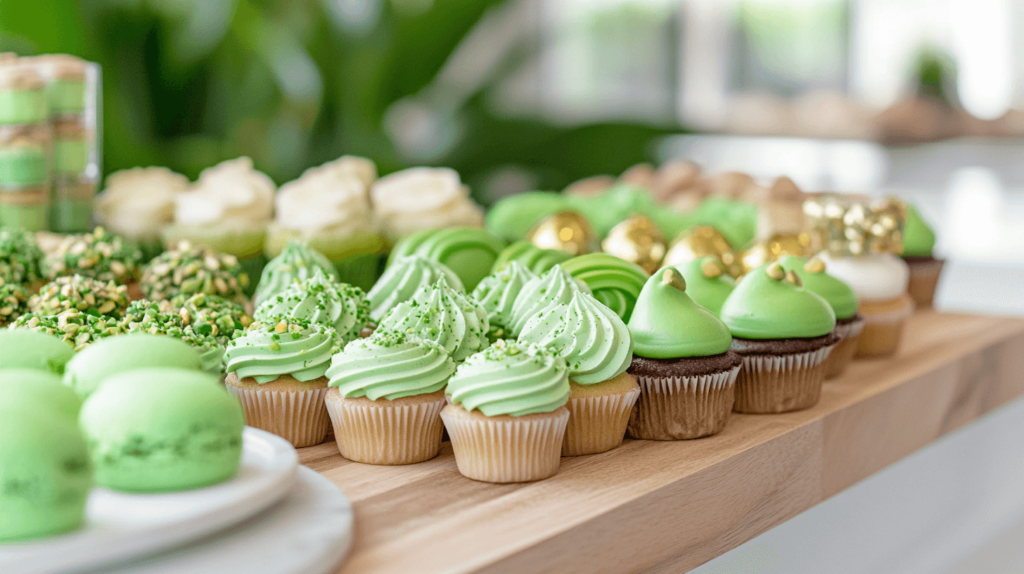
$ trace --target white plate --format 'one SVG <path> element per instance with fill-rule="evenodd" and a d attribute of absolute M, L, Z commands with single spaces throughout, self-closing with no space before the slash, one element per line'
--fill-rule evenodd
<path fill-rule="evenodd" d="M 4 574 L 44 574 L 91 568 L 152 553 L 197 539 L 242 521 L 260 512 L 284 497 L 297 478 L 297 453 L 288 442 L 272 434 L 246 426 L 243 435 L 243 456 L 238 474 L 227 482 L 205 488 L 162 494 L 125 494 L 98 488 L 93 489 L 88 500 L 85 528 L 68 534 L 20 543 L 0 545 L 0 571 Z"/>
<path fill-rule="evenodd" d="M 324 574 L 337 571 L 343 558 L 348 554 L 353 538 L 353 512 L 349 500 L 332 482 L 309 468 L 299 467 L 298 480 L 284 499 L 264 512 L 234 527 L 183 547 L 121 565 L 102 569 L 102 574 Z"/>

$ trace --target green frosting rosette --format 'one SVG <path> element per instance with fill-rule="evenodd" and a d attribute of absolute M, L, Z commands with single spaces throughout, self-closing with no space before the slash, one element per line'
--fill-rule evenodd
<path fill-rule="evenodd" d="M 586 283 L 596 298 L 617 313 L 623 320 L 628 321 L 638 296 L 649 276 L 642 268 L 635 264 L 612 255 L 601 253 L 594 253 L 573 258 L 562 264 L 562 268 L 578 280 Z"/>
<path fill-rule="evenodd" d="M 732 338 L 726 325 L 713 314 L 693 301 L 687 294 L 687 285 L 681 274 L 672 266 L 656 272 L 644 285 L 628 324 L 629 330 L 633 338 L 633 353 L 640 357 L 655 359 L 670 359 L 719 355 L 729 350 Z"/>
<path fill-rule="evenodd" d="M 15 320 L 28 309 L 28 304 L 29 294 L 20 284 L 8 283 L 0 276 L 0 327 L 1 327 Z"/>
<path fill-rule="evenodd" d="M 674 266 L 682 275 L 686 283 L 686 294 L 698 304 L 718 316 L 725 301 L 735 287 L 735 280 L 725 272 L 725 267 L 715 256 L 707 256 Z"/>
<path fill-rule="evenodd" d="M 101 316 L 121 317 L 130 302 L 126 287 L 110 281 L 106 282 L 79 275 L 59 277 L 43 286 L 40 291 L 29 299 L 29 309 L 34 313 L 45 315 L 54 315 L 69 309 L 74 309 L 90 315 Z"/>
<path fill-rule="evenodd" d="M 478 410 L 486 416 L 510 415 L 517 416 L 551 412 L 566 404 L 569 397 L 568 370 L 564 359 L 544 347 L 508 340 L 499 340 L 486 349 L 472 356 L 458 368 L 455 375 L 449 380 L 446 392 L 452 404 L 458 405 L 469 411 Z"/>
<path fill-rule="evenodd" d="M 337 387 L 343 398 L 365 397 L 371 400 L 385 399 L 390 400 L 436 392 L 444 388 L 456 368 L 456 364 L 439 344 L 399 331 L 378 331 L 368 339 L 358 339 L 347 344 L 344 349 L 333 357 L 331 366 L 327 371 L 331 387 Z"/>
<path fill-rule="evenodd" d="M 573 256 L 563 251 L 539 248 L 528 241 L 518 241 L 511 244 L 500 252 L 492 268 L 492 272 L 503 270 L 511 261 L 517 261 L 535 274 L 543 274 L 552 267 L 568 260 Z"/>
<path fill-rule="evenodd" d="M 166 300 L 182 294 L 189 295 L 200 293 L 212 294 L 243 302 L 245 295 L 245 290 L 249 284 L 249 278 L 235 256 L 192 245 L 186 241 L 181 241 L 176 249 L 167 251 L 153 259 L 143 270 L 140 286 L 147 299 L 158 301 Z"/>
<path fill-rule="evenodd" d="M 558 304 L 568 304 L 572 299 L 573 294 L 580 291 L 590 293 L 589 287 L 584 283 L 576 280 L 565 270 L 557 264 L 546 273 L 528 281 L 523 287 L 513 306 L 511 322 L 505 326 L 511 330 L 511 335 L 517 337 L 532 316 Z"/>
<path fill-rule="evenodd" d="M 446 265 L 458 276 L 466 289 L 471 290 L 488 274 L 504 244 L 502 240 L 482 229 L 467 227 L 457 227 L 417 232 L 405 237 L 395 246 L 389 259 L 389 265 L 400 256 L 418 254 Z"/>
<path fill-rule="evenodd" d="M 576 384 L 585 385 L 594 384 L 610 380 L 625 372 L 631 363 L 633 348 L 632 338 L 627 326 L 616 313 L 586 293 L 576 292 L 568 305 L 558 305 L 534 316 L 528 321 L 518 339 L 520 343 L 532 343 L 546 347 L 565 359 L 570 377 Z"/>
<path fill-rule="evenodd" d="M 107 337 L 123 334 L 124 330 L 119 318 L 104 316 L 97 316 L 82 312 L 76 309 L 68 309 L 55 315 L 30 313 L 21 316 L 8 328 L 15 329 L 28 329 L 57 337 L 73 347 L 75 352 L 80 351 L 96 341 Z"/>
<path fill-rule="evenodd" d="M 44 259 L 44 269 L 47 275 L 52 278 L 71 275 L 80 275 L 106 282 L 111 281 L 121 284 L 127 284 L 139 280 L 143 254 L 136 244 L 106 230 L 102 227 L 98 227 L 91 233 L 67 236 L 54 251 Z"/>
<path fill-rule="evenodd" d="M 339 338 L 339 343 L 348 342 L 358 337 L 369 317 L 369 305 L 362 290 L 352 285 L 332 282 L 324 273 L 317 269 L 311 278 L 293 284 L 282 292 L 273 295 L 262 303 L 255 311 L 254 316 L 256 320 L 265 321 L 275 317 L 286 317 L 304 320 L 333 327 Z"/>
<path fill-rule="evenodd" d="M 829 303 L 837 319 L 848 319 L 856 316 L 859 306 L 858 298 L 852 288 L 845 282 L 827 273 L 825 264 L 821 260 L 816 258 L 809 260 L 805 258 L 794 256 L 784 256 L 779 261 L 785 270 L 794 272 L 800 279 L 805 289 L 820 296 Z"/>
<path fill-rule="evenodd" d="M 44 255 L 38 246 L 32 233 L 20 229 L 0 228 L 0 279 L 13 284 L 31 285 L 43 281 L 42 263 Z"/>
<path fill-rule="evenodd" d="M 568 208 L 568 202 L 567 197 L 555 192 L 534 191 L 507 196 L 495 203 L 486 215 L 485 226 L 489 232 L 506 241 L 517 241 L 526 237 L 537 223 L 543 218 Z"/>
<path fill-rule="evenodd" d="M 330 364 L 331 358 L 338 350 L 337 335 L 332 327 L 298 319 L 273 318 L 267 321 L 254 321 L 248 329 L 233 340 L 226 350 L 224 357 L 226 373 L 235 373 L 240 380 L 250 376 L 259 384 L 269 383 L 284 375 L 289 375 L 302 383 L 323 377 Z"/>
<path fill-rule="evenodd" d="M 935 233 L 913 205 L 907 204 L 907 217 L 904 225 L 902 238 L 903 242 L 903 256 L 913 256 L 928 257 L 932 256 L 936 238 Z"/>
<path fill-rule="evenodd" d="M 370 306 L 370 319 L 378 322 L 393 308 L 399 303 L 410 300 L 421 287 L 432 285 L 443 276 L 450 288 L 465 292 L 461 279 L 450 269 L 444 265 L 421 255 L 413 255 L 396 257 L 367 294 Z"/>
<path fill-rule="evenodd" d="M 828 302 L 820 296 L 803 288 L 797 275 L 791 271 L 788 275 L 779 264 L 773 263 L 756 268 L 744 276 L 724 304 L 721 313 L 722 319 L 734 337 L 757 340 L 797 338 L 814 338 L 829 334 L 835 328 L 836 316 Z"/>
<path fill-rule="evenodd" d="M 488 315 L 490 326 L 488 336 L 491 340 L 505 338 L 508 330 L 506 326 L 511 322 L 513 306 L 519 294 L 527 282 L 538 276 L 517 261 L 511 261 L 502 269 L 484 278 L 473 291 L 472 297 L 483 306 Z"/>
<path fill-rule="evenodd" d="M 463 293 L 448 287 L 445 277 L 441 277 L 434 285 L 420 289 L 410 301 L 399 304 L 380 321 L 379 329 L 405 332 L 439 344 L 456 361 L 462 361 L 472 354 L 486 347 L 488 342 L 486 335 L 489 330 L 488 314 L 479 303 Z"/>
<path fill-rule="evenodd" d="M 181 340 L 194 348 L 199 355 L 203 370 L 216 373 L 220 373 L 224 351 L 224 344 L 209 332 L 203 333 L 197 332 L 193 324 L 184 322 L 189 315 L 164 312 L 160 304 L 143 299 L 131 303 L 126 311 L 121 323 L 124 333 L 140 333 L 169 336 Z"/>
<path fill-rule="evenodd" d="M 297 281 L 301 282 L 314 276 L 317 271 L 321 272 L 334 281 L 338 280 L 336 269 L 329 259 L 324 255 L 310 247 L 306 242 L 291 240 L 278 255 L 269 261 L 263 269 L 262 273 L 253 298 L 254 305 L 258 306 L 272 296 L 281 292 L 288 288 Z"/>

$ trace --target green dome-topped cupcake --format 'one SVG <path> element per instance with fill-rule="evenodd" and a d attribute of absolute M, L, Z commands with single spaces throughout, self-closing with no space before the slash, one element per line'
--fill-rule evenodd
<path fill-rule="evenodd" d="M 933 252 L 936 241 L 936 234 L 913 205 L 907 203 L 906 210 L 907 215 L 902 234 L 903 248 L 902 257 L 909 267 L 909 279 L 907 291 L 918 307 L 931 307 L 939 278 L 944 264 L 944 260 L 936 258 Z"/>
<path fill-rule="evenodd" d="M 432 285 L 443 276 L 449 287 L 458 291 L 466 292 L 461 280 L 449 267 L 423 256 L 415 255 L 396 257 L 367 295 L 370 305 L 370 320 L 378 322 L 399 303 L 410 300 L 421 287 Z"/>
<path fill-rule="evenodd" d="M 72 275 L 80 275 L 106 282 L 112 281 L 127 286 L 138 282 L 141 273 L 140 268 L 143 257 L 141 250 L 135 244 L 107 231 L 103 227 L 98 227 L 91 233 L 67 236 L 54 251 L 49 253 L 44 261 L 44 268 L 50 278 Z"/>
<path fill-rule="evenodd" d="M 335 283 L 317 269 L 314 275 L 307 279 L 293 284 L 286 289 L 269 297 L 256 310 L 253 317 L 257 320 L 266 321 L 276 317 L 296 318 L 334 327 L 338 337 L 338 344 L 344 344 L 358 337 L 369 317 L 369 304 L 360 288 L 342 283 Z"/>
<path fill-rule="evenodd" d="M 506 326 L 512 335 L 517 337 L 530 318 L 539 313 L 558 304 L 568 304 L 572 299 L 573 294 L 580 291 L 590 294 L 590 289 L 585 283 L 576 280 L 565 270 L 560 266 L 556 265 L 544 274 L 530 280 L 525 284 L 517 297 L 512 309 L 511 320 Z"/>
<path fill-rule="evenodd" d="M 837 377 L 844 372 L 855 354 L 860 334 L 865 324 L 864 318 L 858 313 L 859 301 L 853 289 L 843 281 L 827 273 L 825 264 L 818 258 L 807 259 L 794 256 L 786 256 L 778 260 L 785 270 L 794 272 L 800 279 L 805 289 L 819 295 L 828 302 L 836 316 L 836 325 L 834 332 L 840 339 L 826 360 L 825 379 Z"/>
<path fill-rule="evenodd" d="M 574 278 L 587 284 L 595 298 L 616 312 L 624 321 L 628 321 L 637 298 L 649 276 L 644 270 L 637 265 L 609 254 L 595 253 L 573 258 L 561 265 L 564 270 L 570 273 Z"/>
<path fill-rule="evenodd" d="M 480 304 L 465 294 L 450 288 L 442 276 L 436 283 L 428 287 L 421 287 L 410 301 L 398 304 L 380 323 L 378 329 L 405 332 L 440 344 L 455 361 L 461 362 L 474 353 L 486 347 L 488 343 L 487 334 L 490 328 L 487 313 Z"/>
<path fill-rule="evenodd" d="M 304 242 L 293 240 L 288 242 L 280 254 L 269 261 L 263 269 L 262 273 L 253 298 L 253 304 L 257 306 L 272 296 L 285 290 L 293 284 L 313 277 L 316 271 L 320 271 L 327 277 L 334 281 L 338 280 L 337 273 L 332 263 L 326 256 L 311 248 Z"/>
<path fill-rule="evenodd" d="M 564 251 L 540 248 L 527 241 L 518 241 L 511 244 L 500 252 L 492 268 L 492 273 L 501 270 L 513 261 L 517 261 L 535 274 L 542 274 L 546 272 L 552 267 L 569 260 L 572 256 Z"/>
<path fill-rule="evenodd" d="M 735 287 L 735 280 L 726 273 L 725 266 L 715 256 L 707 256 L 674 266 L 681 274 L 686 281 L 686 294 L 697 303 L 717 316 L 720 315 L 721 308 L 727 298 Z"/>
<path fill-rule="evenodd" d="M 490 232 L 506 241 L 517 241 L 526 237 L 537 223 L 543 218 L 567 208 L 569 203 L 566 197 L 561 194 L 553 192 L 535 191 L 511 195 L 501 199 L 488 211 L 485 222 L 486 229 Z"/>
<path fill-rule="evenodd" d="M 201 333 L 196 331 L 187 314 L 165 312 L 160 304 L 143 299 L 132 303 L 127 310 L 122 321 L 123 328 L 126 333 L 142 333 L 154 335 L 163 335 L 181 340 L 190 346 L 199 354 L 201 366 L 203 370 L 219 376 L 222 371 L 222 361 L 225 344 L 208 330 Z"/>
<path fill-rule="evenodd" d="M 130 301 L 126 287 L 110 281 L 106 282 L 78 275 L 73 275 L 58 278 L 43 286 L 39 293 L 30 298 L 28 305 L 31 312 L 42 315 L 56 315 L 66 310 L 73 309 L 89 315 L 121 318 Z"/>
<path fill-rule="evenodd" d="M 460 278 L 466 290 L 472 290 L 488 274 L 504 244 L 500 239 L 481 229 L 469 227 L 450 228 L 424 231 L 411 234 L 404 238 L 394 247 L 389 262 L 389 266 L 400 256 L 418 254 L 446 265 Z"/>
<path fill-rule="evenodd" d="M 417 463 L 435 457 L 439 451 L 443 427 L 439 414 L 446 403 L 443 390 L 456 368 L 456 364 L 439 344 L 401 331 L 377 330 L 371 338 L 352 341 L 339 353 L 335 355 L 327 372 L 331 388 L 326 395 L 326 405 L 333 423 L 339 449 L 344 458 L 364 463 L 390 465 Z"/>
<path fill-rule="evenodd" d="M 549 477 L 557 473 L 569 412 L 564 406 L 569 398 L 570 390 L 565 360 L 544 347 L 507 340 L 499 340 L 486 349 L 470 357 L 449 381 L 446 392 L 451 403 L 442 410 L 441 416 L 451 438 L 458 468 L 463 475 L 476 480 L 499 483 L 532 481 Z"/>
<path fill-rule="evenodd" d="M 56 315 L 43 315 L 31 313 L 20 316 L 15 322 L 10 325 L 10 329 L 26 329 L 57 337 L 72 347 L 75 352 L 80 351 L 93 343 L 102 339 L 124 333 L 120 318 L 105 316 L 96 316 L 73 309 L 68 309 Z"/>
<path fill-rule="evenodd" d="M 217 252 L 207 248 L 192 245 L 187 242 L 180 242 L 175 249 L 169 250 L 155 258 L 144 268 L 141 282 L 141 289 L 146 298 L 157 301 L 167 300 L 179 295 L 191 295 L 201 293 L 216 295 L 241 302 L 245 301 L 245 290 L 249 284 L 249 277 L 243 270 L 235 256 Z"/>
<path fill-rule="evenodd" d="M 632 338 L 626 325 L 616 313 L 586 293 L 576 292 L 569 304 L 559 304 L 533 316 L 527 323 L 519 337 L 520 342 L 537 344 L 548 348 L 566 360 L 570 381 L 570 398 L 567 404 L 570 416 L 563 445 L 563 456 L 574 456 L 604 452 L 621 444 L 631 412 L 640 392 L 634 377 L 626 373 L 632 358 Z"/>
<path fill-rule="evenodd" d="M 661 440 L 693 439 L 717 433 L 723 429 L 733 408 L 734 384 L 742 361 L 738 355 L 730 351 L 731 337 L 728 329 L 716 316 L 699 305 L 687 294 L 688 286 L 679 271 L 671 266 L 657 272 L 644 285 L 628 325 L 633 338 L 633 359 L 628 371 L 637 378 L 641 391 L 637 407 L 630 418 L 627 432 L 635 438 Z"/>
<path fill-rule="evenodd" d="M 10 283 L 22 285 L 31 290 L 37 289 L 44 281 L 44 277 L 41 266 L 44 256 L 31 233 L 18 229 L 0 228 L 0 278 Z"/>
<path fill-rule="evenodd" d="M 73 347 L 58 337 L 42 332 L 26 329 L 15 329 L 0 329 L 0 369 L 35 369 L 58 375 L 63 375 L 65 365 L 74 355 Z"/>
<path fill-rule="evenodd" d="M 482 280 L 473 291 L 472 296 L 487 311 L 490 328 L 487 336 L 492 340 L 504 338 L 508 335 L 509 330 L 506 326 L 512 322 L 512 310 L 517 297 L 527 282 L 537 277 L 532 271 L 517 261 L 513 260 L 500 270 L 493 273 Z"/>
<path fill-rule="evenodd" d="M 735 411 L 754 413 L 780 413 L 807 408 L 817 403 L 825 373 L 825 361 L 839 339 L 833 332 L 836 324 L 836 316 L 828 302 L 818 295 L 804 288 L 798 275 L 794 271 L 787 272 L 778 262 L 756 268 L 743 277 L 722 308 L 721 317 L 733 335 L 732 349 L 743 357 L 743 367 L 737 382 Z"/>
<path fill-rule="evenodd" d="M 297 447 L 310 446 L 324 442 L 330 423 L 324 402 L 328 383 L 325 373 L 341 343 L 333 327 L 294 318 L 272 318 L 264 321 L 255 321 L 232 341 L 225 353 L 226 386 L 239 399 L 244 407 L 247 424 L 281 436 Z"/>

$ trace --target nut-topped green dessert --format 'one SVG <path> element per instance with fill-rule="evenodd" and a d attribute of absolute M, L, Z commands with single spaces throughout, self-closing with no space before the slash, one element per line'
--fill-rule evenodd
<path fill-rule="evenodd" d="M 54 315 L 41 315 L 33 313 L 23 314 L 9 328 L 16 329 L 28 329 L 54 336 L 73 346 L 76 352 L 101 339 L 124 333 L 123 329 L 118 318 L 103 316 L 97 316 L 84 313 L 76 309 L 69 309 Z"/>
<path fill-rule="evenodd" d="M 142 293 L 149 299 L 158 301 L 167 300 L 179 295 L 190 295 L 200 293 L 212 294 L 241 302 L 244 301 L 244 293 L 249 284 L 249 277 L 243 270 L 235 256 L 217 252 L 201 246 L 194 246 L 185 240 L 178 244 L 176 249 L 170 250 L 155 258 L 144 268 L 141 281 Z"/>
<path fill-rule="evenodd" d="M 112 281 L 126 285 L 136 283 L 140 275 L 140 266 L 142 262 L 142 252 L 135 244 L 107 231 L 102 227 L 98 227 L 91 233 L 66 236 L 55 251 L 48 253 L 44 261 L 44 270 L 50 278 L 72 275 L 81 275 L 103 281 Z"/>
<path fill-rule="evenodd" d="M 32 234 L 23 230 L 10 228 L 0 228 L 0 278 L 12 283 L 25 285 L 29 289 L 38 288 L 44 281 L 41 265 L 44 255 Z"/>
<path fill-rule="evenodd" d="M 20 284 L 7 282 L 0 276 L 0 327 L 1 327 L 12 321 L 16 320 L 19 316 L 27 311 L 28 293 Z"/>
<path fill-rule="evenodd" d="M 90 315 L 120 318 L 130 303 L 126 286 L 117 284 L 112 281 L 106 282 L 79 275 L 58 277 L 58 278 L 43 286 L 39 293 L 30 297 L 28 305 L 31 312 L 42 315 L 54 315 L 69 309 L 74 309 Z"/>
<path fill-rule="evenodd" d="M 215 337 L 221 346 L 227 347 L 237 331 L 244 330 L 254 321 L 247 313 L 244 306 L 232 300 L 215 295 L 200 293 L 191 295 L 180 294 L 169 301 L 160 302 L 161 311 L 177 313 L 185 325 L 191 325 L 197 334 Z"/>
<path fill-rule="evenodd" d="M 196 331 L 195 327 L 187 310 L 180 313 L 164 312 L 161 304 L 144 299 L 133 302 L 128 308 L 122 321 L 123 328 L 126 333 L 143 333 L 155 335 L 163 335 L 179 339 L 194 348 L 200 356 L 202 369 L 219 375 L 224 351 L 224 344 L 208 330 L 202 333 Z"/>

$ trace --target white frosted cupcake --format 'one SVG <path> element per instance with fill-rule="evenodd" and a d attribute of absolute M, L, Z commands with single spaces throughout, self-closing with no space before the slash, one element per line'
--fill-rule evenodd
<path fill-rule="evenodd" d="M 95 208 L 98 221 L 112 231 L 137 242 L 143 251 L 146 262 L 162 252 L 161 234 L 164 228 L 173 221 L 176 196 L 187 190 L 190 185 L 188 178 L 163 167 L 139 167 L 115 172 L 107 176 L 105 190 L 96 198 Z"/>
<path fill-rule="evenodd" d="M 416 167 L 393 173 L 376 181 L 370 191 L 374 211 L 386 234 L 391 241 L 418 231 L 451 227 L 483 227 L 483 210 L 469 198 L 469 190 L 461 181 L 458 173 L 449 168 Z"/>

